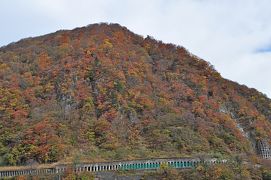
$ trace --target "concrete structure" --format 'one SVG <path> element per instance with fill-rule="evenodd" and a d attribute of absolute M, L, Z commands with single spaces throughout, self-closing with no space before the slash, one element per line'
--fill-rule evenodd
<path fill-rule="evenodd" d="M 69 164 L 58 164 L 53 167 L 49 168 L 30 169 L 28 168 L 16 170 L 16 168 L 13 168 L 14 170 L 0 170 L 0 178 L 9 177 L 13 177 L 21 175 L 35 175 L 58 174 L 62 174 L 67 171 L 71 170 L 77 173 L 88 171 L 87 172 L 113 171 L 132 170 L 151 170 L 158 169 L 162 167 L 167 167 L 183 169 L 188 168 L 194 168 L 200 163 L 216 164 L 217 163 L 226 163 L 226 160 L 221 160 L 214 159 L 204 160 L 203 162 L 198 158 L 169 158 L 167 159 L 158 159 L 140 160 L 112 162 L 87 163 L 81 163 L 73 165 Z"/>
<path fill-rule="evenodd" d="M 271 159 L 271 148 L 269 143 L 265 140 L 258 140 L 256 144 L 256 148 L 259 155 L 264 159 Z"/>

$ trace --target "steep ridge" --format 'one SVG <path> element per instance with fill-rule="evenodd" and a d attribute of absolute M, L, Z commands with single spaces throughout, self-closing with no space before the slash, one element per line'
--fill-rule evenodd
<path fill-rule="evenodd" d="M 150 37 L 144 38 L 131 32 L 126 28 L 116 24 L 108 24 L 102 23 L 72 30 L 65 30 L 39 37 L 25 39 L 0 48 L 0 165 L 22 165 L 36 161 L 40 163 L 63 161 L 79 158 L 94 160 L 110 160 L 155 157 L 177 157 L 201 155 L 211 155 L 228 157 L 241 154 L 246 157 L 256 157 L 256 145 L 258 141 L 266 141 L 270 144 L 271 134 L 271 100 L 258 91 L 225 79 L 207 62 L 195 56 L 182 47 L 171 44 L 165 44 Z"/>

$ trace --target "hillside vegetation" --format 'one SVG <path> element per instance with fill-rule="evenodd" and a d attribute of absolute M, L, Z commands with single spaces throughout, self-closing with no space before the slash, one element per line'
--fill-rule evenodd
<path fill-rule="evenodd" d="M 228 157 L 241 154 L 246 157 L 255 157 L 255 142 L 260 139 L 271 140 L 271 100 L 258 91 L 225 79 L 207 62 L 195 56 L 182 47 L 171 44 L 165 44 L 150 37 L 144 38 L 117 24 L 94 24 L 86 27 L 62 31 L 34 38 L 28 38 L 0 48 L 0 165 L 23 165 L 33 161 L 44 163 L 63 161 L 90 160 L 94 161 L 160 157 L 208 155 L 219 157 Z"/>

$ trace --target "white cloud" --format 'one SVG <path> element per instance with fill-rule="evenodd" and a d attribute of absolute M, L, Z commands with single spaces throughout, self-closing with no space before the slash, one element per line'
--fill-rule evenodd
<path fill-rule="evenodd" d="M 98 22 L 117 22 L 127 27 L 136 33 L 144 35 L 148 34 L 166 42 L 172 42 L 186 47 L 193 53 L 211 62 L 223 76 L 230 79 L 252 87 L 256 88 L 271 97 L 271 82 L 268 81 L 268 77 L 271 77 L 271 72 L 268 68 L 271 64 L 271 58 L 270 53 L 256 53 L 257 50 L 271 44 L 271 1 L 267 0 L 197 0 L 105 0 L 96 1 L 92 0 L 25 0 L 23 5 L 21 0 L 0 1 L 0 16 L 3 28 L 0 29 L 0 46 L 27 36 L 32 36 L 47 33 L 61 29 L 72 28 Z"/>

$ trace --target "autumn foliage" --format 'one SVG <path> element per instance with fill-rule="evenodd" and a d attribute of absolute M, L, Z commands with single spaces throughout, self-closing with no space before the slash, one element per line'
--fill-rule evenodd
<path fill-rule="evenodd" d="M 61 160 L 70 159 L 78 154 L 86 159 L 128 159 L 145 157 L 190 156 L 202 153 L 210 153 L 228 156 L 241 153 L 247 154 L 256 153 L 252 143 L 259 139 L 271 139 L 271 100 L 257 91 L 222 78 L 218 72 L 207 62 L 189 53 L 185 48 L 171 44 L 165 44 L 150 37 L 144 38 L 133 33 L 117 24 L 95 24 L 89 26 L 68 31 L 59 31 L 55 33 L 35 38 L 28 38 L 1 48 L 0 57 L 0 164 L 5 165 L 27 164 L 31 159 L 40 163 L 55 162 Z M 213 173 L 221 174 L 218 166 Z"/>

